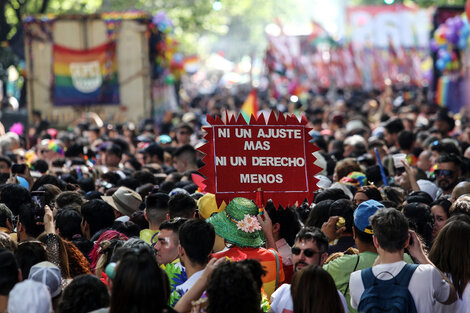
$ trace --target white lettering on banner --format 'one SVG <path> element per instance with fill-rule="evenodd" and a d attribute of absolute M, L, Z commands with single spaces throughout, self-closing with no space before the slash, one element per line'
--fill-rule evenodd
<path fill-rule="evenodd" d="M 219 138 L 230 138 L 230 129 L 226 128 L 225 129 L 219 128 L 218 127 L 218 131 L 217 133 Z"/>
<path fill-rule="evenodd" d="M 278 184 L 283 183 L 283 178 L 282 174 L 275 174 L 277 175 L 271 174 L 240 174 L 240 183 L 252 183 L 254 184 L 267 183 L 271 184 L 276 183 Z"/>
<path fill-rule="evenodd" d="M 251 129 L 237 128 L 235 128 L 235 136 L 238 138 L 251 138 Z"/>
<path fill-rule="evenodd" d="M 91 62 L 73 62 L 69 65 L 73 86 L 79 91 L 83 93 L 90 93 L 96 91 L 102 84 L 102 77 L 100 67 L 100 63 L 97 61 L 93 61 Z"/>
<path fill-rule="evenodd" d="M 235 166 L 246 166 L 246 157 L 241 157 L 237 156 L 233 157 L 231 155 L 230 160 L 230 165 Z"/>
<path fill-rule="evenodd" d="M 279 138 L 284 139 L 282 138 L 293 139 L 301 139 L 301 130 L 299 129 L 288 129 L 276 128 L 272 128 L 265 130 L 262 129 L 264 128 L 260 128 L 257 136 L 260 138 Z"/>
<path fill-rule="evenodd" d="M 302 158 L 274 157 L 252 157 L 252 165 L 254 166 L 258 166 L 281 167 L 303 167 L 305 164 L 305 160 Z"/>
<path fill-rule="evenodd" d="M 262 141 L 264 142 L 258 141 L 245 141 L 244 146 L 244 150 L 262 150 L 266 151 L 270 150 L 270 142 L 268 141 Z"/>
<path fill-rule="evenodd" d="M 227 164 L 226 157 L 224 156 L 222 157 L 216 157 L 216 166 L 226 166 Z"/>

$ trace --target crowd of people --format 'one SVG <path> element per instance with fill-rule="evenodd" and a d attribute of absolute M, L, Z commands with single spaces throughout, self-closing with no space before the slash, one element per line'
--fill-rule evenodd
<path fill-rule="evenodd" d="M 80 120 L 66 131 L 54 129 L 36 111 L 34 122 L 25 134 L 8 132 L 0 137 L 0 313 L 171 312 L 245 312 L 249 313 L 368 312 L 470 312 L 470 192 L 470 123 L 466 116 L 428 105 L 424 98 L 388 88 L 382 93 L 343 93 L 336 102 L 317 95 L 304 102 L 261 101 L 260 114 L 304 114 L 308 120 L 313 143 L 321 149 L 314 156 L 321 169 L 313 203 L 300 200 L 293 206 L 281 207 L 269 200 L 262 208 L 247 198 L 234 198 L 228 203 L 216 201 L 216 196 L 201 189 L 199 169 L 204 165 L 198 149 L 204 142 L 205 115 L 239 114 L 241 102 L 229 94 L 207 98 L 199 98 L 184 106 L 183 112 L 168 112 L 156 120 L 148 119 L 138 124 L 111 125 L 89 120 Z"/>

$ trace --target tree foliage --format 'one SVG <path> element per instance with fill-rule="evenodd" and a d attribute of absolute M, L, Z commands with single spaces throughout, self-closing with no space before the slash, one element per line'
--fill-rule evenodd
<path fill-rule="evenodd" d="M 181 45 L 182 50 L 187 53 L 222 51 L 231 59 L 236 59 L 247 52 L 256 54 L 264 50 L 264 30 L 266 25 L 273 22 L 274 16 L 283 21 L 294 21 L 304 14 L 301 0 L 265 0 L 261 1 L 243 0 L 221 0 L 222 8 L 219 12 L 212 8 L 213 0 L 68 0 L 0 0 L 0 43 L 12 38 L 21 25 L 21 19 L 24 15 L 47 13 L 61 14 L 66 13 L 92 13 L 108 11 L 144 10 L 153 14 L 161 10 L 165 11 L 174 23 L 174 33 Z M 415 3 L 420 6 L 441 5 L 464 5 L 466 0 L 396 0 L 396 3 Z M 384 5 L 384 0 L 350 0 L 347 5 Z M 208 46 L 212 47 L 213 51 L 206 50 Z"/>
<path fill-rule="evenodd" d="M 182 50 L 188 53 L 205 52 L 201 43 L 205 45 L 216 42 L 215 49 L 224 51 L 230 56 L 240 55 L 241 50 L 257 52 L 265 47 L 259 45 L 263 40 L 265 24 L 272 22 L 274 16 L 282 18 L 294 17 L 296 11 L 301 10 L 298 6 L 292 5 L 295 1 L 266 0 L 254 2 L 250 0 L 222 0 L 222 10 L 216 12 L 212 7 L 212 0 L 155 0 L 151 1 L 147 0 L 0 0 L 0 42 L 10 39 L 21 25 L 21 17 L 25 15 L 47 13 L 61 14 L 66 13 L 93 13 L 107 11 L 124 11 L 134 9 L 147 11 L 153 14 L 161 10 L 165 11 L 174 23 L 174 34 L 182 46 Z"/>
<path fill-rule="evenodd" d="M 419 6 L 420 7 L 440 6 L 449 5 L 465 5 L 466 1 L 467 0 L 395 0 L 395 3 L 401 3 L 409 5 L 414 4 Z M 350 0 L 350 4 L 353 5 L 382 5 L 384 4 L 384 0 Z"/>

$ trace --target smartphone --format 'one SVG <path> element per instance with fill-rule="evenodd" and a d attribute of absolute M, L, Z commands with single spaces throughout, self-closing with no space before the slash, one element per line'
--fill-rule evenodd
<path fill-rule="evenodd" d="M 32 191 L 31 194 L 34 206 L 34 218 L 36 222 L 42 222 L 44 217 L 45 212 L 44 208 L 46 204 L 45 195 L 45 191 Z"/>

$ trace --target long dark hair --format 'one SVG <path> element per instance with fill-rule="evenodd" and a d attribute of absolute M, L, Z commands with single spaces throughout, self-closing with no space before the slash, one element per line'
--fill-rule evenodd
<path fill-rule="evenodd" d="M 310 265 L 295 274 L 291 286 L 291 291 L 294 308 L 294 313 L 314 313 L 319 312 L 340 313 L 344 313 L 344 311 L 341 300 L 337 291 L 335 283 L 330 274 L 319 266 L 314 266 Z"/>
<path fill-rule="evenodd" d="M 163 313 L 169 298 L 169 283 L 165 273 L 159 268 L 155 257 L 146 249 L 132 249 L 124 254 L 117 267 L 116 275 L 113 281 L 110 310 L 110 313 Z"/>
<path fill-rule="evenodd" d="M 461 299 L 466 286 L 470 280 L 470 241 L 467 239 L 470 238 L 470 218 L 465 215 L 458 215 L 450 218 L 445 226 L 441 230 L 436 238 L 429 254 L 429 259 L 443 272 L 450 274 L 452 278 L 453 284 Z"/>

